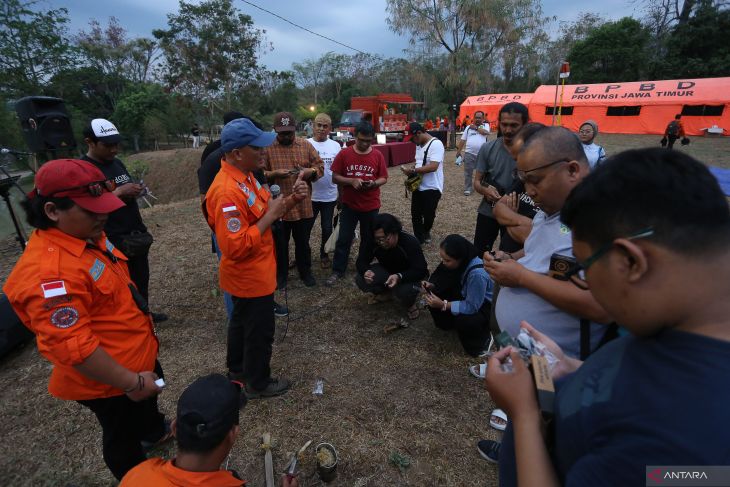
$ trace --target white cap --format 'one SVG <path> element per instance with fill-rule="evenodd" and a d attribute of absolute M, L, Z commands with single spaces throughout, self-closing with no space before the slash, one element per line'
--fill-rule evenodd
<path fill-rule="evenodd" d="M 100 141 L 106 143 L 117 143 L 122 140 L 121 136 L 115 125 L 106 119 L 97 118 L 91 121 L 91 128 L 96 138 Z"/>

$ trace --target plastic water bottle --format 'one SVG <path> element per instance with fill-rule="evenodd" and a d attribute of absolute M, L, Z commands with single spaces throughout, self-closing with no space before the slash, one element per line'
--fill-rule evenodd
<path fill-rule="evenodd" d="M 463 159 L 461 155 L 459 155 L 458 157 L 457 155 L 455 162 L 456 166 L 461 166 L 462 164 Z"/>

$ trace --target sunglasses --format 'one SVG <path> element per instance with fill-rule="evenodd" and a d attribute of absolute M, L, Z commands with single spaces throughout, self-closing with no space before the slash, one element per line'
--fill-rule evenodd
<path fill-rule="evenodd" d="M 56 191 L 48 196 L 51 197 L 58 196 L 62 193 L 72 192 L 78 190 L 85 189 L 91 196 L 98 197 L 102 195 L 106 191 L 113 192 L 116 188 L 116 183 L 111 180 L 105 180 L 103 181 L 98 181 L 82 185 Z"/>
<path fill-rule="evenodd" d="M 589 289 L 585 276 L 588 268 L 609 252 L 614 247 L 614 242 L 612 241 L 603 245 L 583 262 L 578 262 L 570 269 L 566 272 L 565 277 L 580 289 L 585 290 Z M 654 234 L 653 228 L 645 228 L 624 238 L 628 240 L 634 240 L 648 237 Z"/>

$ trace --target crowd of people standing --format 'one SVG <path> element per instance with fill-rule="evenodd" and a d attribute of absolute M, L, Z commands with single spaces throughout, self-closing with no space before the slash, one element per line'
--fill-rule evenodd
<path fill-rule="evenodd" d="M 37 229 L 3 289 L 21 319 L 37 336 L 39 351 L 54 364 L 49 391 L 61 399 L 74 400 L 93 411 L 103 430 L 103 458 L 121 485 L 243 485 L 241 480 L 220 468 L 238 433 L 238 412 L 246 401 L 285 394 L 291 382 L 270 376 L 275 317 L 290 312 L 274 298 L 287 290 L 290 266 L 307 288 L 319 285 L 312 272 L 311 231 L 319 215 L 321 228 L 320 266 L 330 272 L 324 286 L 339 286 L 346 275 L 357 226 L 360 234 L 354 282 L 375 303 L 392 293 L 410 321 L 427 309 L 435 327 L 455 332 L 466 354 L 487 363 L 469 371 L 482 379 L 498 407 L 489 423 L 505 431 L 504 442 L 483 440 L 476 446 L 483 458 L 500 463 L 500 485 L 622 485 L 643 482 L 647 465 L 721 465 L 726 460 L 727 427 L 698 420 L 722 418 L 724 358 L 730 349 L 726 277 L 730 271 L 730 209 L 715 179 L 703 165 L 680 152 L 646 148 L 609 157 L 594 141 L 599 127 L 589 119 L 575 132 L 529 123 L 526 106 L 511 102 L 499 110 L 496 139 L 479 111 L 465 128 L 456 153 L 464 158 L 464 197 L 480 194 L 473 239 L 452 233 L 439 241 L 439 265 L 430 273 L 424 253 L 444 189 L 444 145 L 417 122 L 408 127 L 417 151 L 414 163 L 400 167 L 404 177 L 412 178 L 411 234 L 394 215 L 381 211 L 381 188 L 390 177 L 382 154 L 371 146 L 376 131 L 367 121 L 355 126 L 355 144 L 344 148 L 329 138 L 331 119 L 325 114 L 316 115 L 310 139 L 297 139 L 291 113 L 275 114 L 273 134 L 239 112 L 226 114 L 221 138 L 204 151 L 199 174 L 202 208 L 219 261 L 219 284 L 227 296 L 227 376 L 213 374 L 195 381 L 179 399 L 176 421 L 170 423 L 158 409 L 156 398 L 164 386 L 153 322 L 162 319 L 149 311 L 144 272 L 135 275 L 134 256 L 146 261 L 150 243 L 143 225 L 128 233 L 115 233 L 115 214 L 124 222 L 137 222 L 134 199 L 142 190 L 114 157 L 118 144 L 116 128 L 108 121 L 93 120 L 87 128 L 89 151 L 85 160 L 56 160 L 42 166 L 25 206 L 29 223 Z M 521 355 L 511 346 L 494 349 L 494 337 L 503 332 L 515 339 L 525 329 L 557 359 L 555 410 L 549 424 L 555 435 L 547 437 L 530 374 Z M 145 450 L 177 436 L 179 452 L 175 460 L 145 459 Z M 324 243 L 334 237 L 334 255 L 330 260 Z M 289 266 L 289 241 L 293 236 L 295 265 Z M 333 231 L 333 213 L 339 208 L 338 229 Z M 283 477 L 282 485 L 297 485 L 296 478 Z"/>

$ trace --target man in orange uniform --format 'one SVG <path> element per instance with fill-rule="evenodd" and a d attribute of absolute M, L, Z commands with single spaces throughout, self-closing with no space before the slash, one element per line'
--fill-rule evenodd
<path fill-rule="evenodd" d="M 215 233 L 222 254 L 219 269 L 220 288 L 232 295 L 233 305 L 228 331 L 227 364 L 230 378 L 245 384 L 245 393 L 249 398 L 268 397 L 286 393 L 290 383 L 285 379 L 273 379 L 270 375 L 270 363 L 275 325 L 273 293 L 276 287 L 276 263 L 271 225 L 307 196 L 308 186 L 303 180 L 304 172 L 300 172 L 292 188 L 292 194 L 285 198 L 272 199 L 269 191 L 256 181 L 252 172 L 258 169 L 264 148 L 272 144 L 276 134 L 263 132 L 247 119 L 236 119 L 225 125 L 221 134 L 221 148 L 224 154 L 220 170 L 209 189 L 204 200 L 204 210 L 209 225 Z"/>
<path fill-rule="evenodd" d="M 123 202 L 110 192 L 114 186 L 97 167 L 85 161 L 66 159 L 47 162 L 36 174 L 35 188 L 24 203 L 28 221 L 35 229 L 25 251 L 11 273 L 3 289 L 20 319 L 36 335 L 38 351 L 54 364 L 49 383 L 49 392 L 60 399 L 75 400 L 95 413 L 103 431 L 103 454 L 106 464 L 117 479 L 121 479 L 128 470 L 146 459 L 141 442 L 168 440 L 164 417 L 158 410 L 156 397 L 162 389 L 154 382 L 163 374 L 157 359 L 158 345 L 146 302 L 130 279 L 125 256 L 110 243 L 103 231 L 109 213 L 123 206 Z"/>
<path fill-rule="evenodd" d="M 177 404 L 177 416 L 172 426 L 177 441 L 178 451 L 176 457 L 171 460 L 152 458 L 132 469 L 121 482 L 120 487 L 240 487 L 246 484 L 234 470 L 221 469 L 221 465 L 229 455 L 239 433 L 239 411 L 245 404 L 245 396 L 241 396 L 239 387 L 220 374 L 210 374 L 194 381 L 181 395 Z M 285 474 L 282 478 L 282 487 L 298 487 L 297 477 L 288 478 Z"/>

